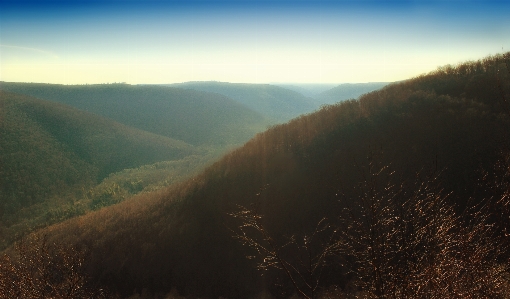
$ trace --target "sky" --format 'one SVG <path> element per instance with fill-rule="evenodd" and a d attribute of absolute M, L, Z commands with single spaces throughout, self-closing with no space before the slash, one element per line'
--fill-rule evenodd
<path fill-rule="evenodd" d="M 441 66 L 480 59 L 489 55 L 510 51 L 510 1 L 439 0 L 435 1 L 404 0 L 386 1 L 356 0 L 316 1 L 302 0 L 226 0 L 222 1 L 206 0 L 173 1 L 167 0 L 87 0 L 19 1 L 1 0 L 0 5 L 0 81 L 70 84 L 88 84 L 125 82 L 131 84 L 161 84 L 194 81 L 213 81 L 255 83 L 329 83 L 391 82 L 411 78 L 434 70 Z"/>

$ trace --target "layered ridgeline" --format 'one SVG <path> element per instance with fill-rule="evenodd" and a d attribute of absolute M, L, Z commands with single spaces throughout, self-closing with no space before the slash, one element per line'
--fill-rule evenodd
<path fill-rule="evenodd" d="M 87 190 L 109 175 L 127 168 L 132 168 L 167 160 L 177 160 L 200 153 L 192 146 L 184 142 L 126 126 L 111 120 L 61 104 L 12 93 L 0 90 L 0 227 L 13 227 L 25 220 L 45 224 L 52 216 L 42 211 L 50 204 L 57 208 L 64 205 L 72 207 L 75 201 L 83 197 Z M 48 219 L 32 219 L 39 217 L 48 217 Z M 3 233 L 2 243 L 6 241 Z"/>
<path fill-rule="evenodd" d="M 163 188 L 196 172 L 231 147 L 241 144 L 266 127 L 268 123 L 265 118 L 225 96 L 209 93 L 165 87 L 132 86 L 123 84 L 72 86 L 44 84 L 0 82 L 1 117 L 0 128 L 0 170 L 2 175 L 0 179 L 0 250 L 28 231 L 54 223 L 119 202 L 139 192 L 148 192 Z"/>
<path fill-rule="evenodd" d="M 261 115 L 231 99 L 219 94 L 159 86 L 136 86 L 124 84 L 80 85 L 66 85 L 0 82 L 0 89 L 61 103 L 106 117 L 123 124 L 160 135 L 176 139 L 195 145 L 218 145 L 241 144 L 265 128 L 269 122 Z"/>
<path fill-rule="evenodd" d="M 315 98 L 321 93 L 333 88 L 339 84 L 319 83 L 289 83 L 285 84 L 281 83 L 277 83 L 274 85 L 284 88 L 298 92 L 310 98 Z"/>
<path fill-rule="evenodd" d="M 227 83 L 225 82 L 187 82 L 169 85 L 177 87 L 216 93 L 224 95 L 229 97 L 257 112 L 271 119 L 273 123 L 275 122 L 279 123 L 287 121 L 302 114 L 309 113 L 318 108 L 312 99 L 304 96 L 298 92 L 277 86 L 266 84 Z"/>
<path fill-rule="evenodd" d="M 270 129 L 224 157 L 201 174 L 186 182 L 157 193 L 140 195 L 122 203 L 51 227 L 44 231 L 52 241 L 75 245 L 90 250 L 86 262 L 88 273 L 96 283 L 127 296 L 145 289 L 145 294 L 164 294 L 175 288 L 179 293 L 192 296 L 246 298 L 264 292 L 280 297 L 297 291 L 283 271 L 264 271 L 262 277 L 256 269 L 257 261 L 270 265 L 278 260 L 245 259 L 257 252 L 242 245 L 234 239 L 240 219 L 228 216 L 243 206 L 263 215 L 261 224 L 285 254 L 304 250 L 304 261 L 308 253 L 306 239 L 303 247 L 282 246 L 288 242 L 314 232 L 320 219 L 327 217 L 332 225 L 348 224 L 343 232 L 364 227 L 348 220 L 361 204 L 376 201 L 371 207 L 388 217 L 376 222 L 380 214 L 361 214 L 359 220 L 388 234 L 389 225 L 399 225 L 391 215 L 416 215 L 421 218 L 406 220 L 408 235 L 401 231 L 379 240 L 377 235 L 349 235 L 362 243 L 372 240 L 388 251 L 376 252 L 379 258 L 371 261 L 391 266 L 381 269 L 357 259 L 370 258 L 369 245 L 356 247 L 354 243 L 339 242 L 334 249 L 338 255 L 326 264 L 316 291 L 339 290 L 380 294 L 385 290 L 378 283 L 393 283 L 393 292 L 412 289 L 412 285 L 399 284 L 408 275 L 397 271 L 410 263 L 390 264 L 393 258 L 405 258 L 395 249 L 404 246 L 391 242 L 399 236 L 416 237 L 410 229 L 416 226 L 424 231 L 415 231 L 436 249 L 423 251 L 425 243 L 418 243 L 410 253 L 418 267 L 440 267 L 453 276 L 439 283 L 446 289 L 425 285 L 428 291 L 446 292 L 458 282 L 465 288 L 477 287 L 478 283 L 469 283 L 455 275 L 470 273 L 471 277 L 492 277 L 479 271 L 505 270 L 506 264 L 484 263 L 484 258 L 492 255 L 493 246 L 476 257 L 468 254 L 479 254 L 478 247 L 468 247 L 490 240 L 471 236 L 456 242 L 462 227 L 476 231 L 473 218 L 464 226 L 450 226 L 453 212 L 438 203 L 445 193 L 449 204 L 457 209 L 500 196 L 500 191 L 483 185 L 483 178 L 488 178 L 504 150 L 509 151 L 510 113 L 508 102 L 510 95 L 510 53 L 452 67 L 448 66 L 428 74 L 369 93 L 356 100 L 345 101 Z M 405 214 L 398 214 L 406 205 L 394 205 L 395 210 L 385 209 L 397 197 L 405 203 L 414 198 L 420 209 L 410 208 Z M 345 268 L 341 253 L 350 250 L 360 254 L 351 256 L 358 268 Z M 439 176 L 439 191 L 419 180 Z M 483 265 L 468 271 L 448 272 L 459 265 Z M 414 272 L 418 280 L 438 272 Z M 374 275 L 388 270 L 385 276 L 375 276 L 375 288 L 370 288 Z M 508 228 L 507 219 L 496 223 L 500 229 Z M 414 183 L 419 189 L 400 189 Z M 257 238 L 257 230 L 247 231 L 250 236 Z M 304 266 L 297 258 L 293 266 Z M 268 246 L 262 234 L 258 240 Z M 458 243 L 467 246 L 460 251 Z M 303 288 L 303 281 L 294 281 Z"/>
<path fill-rule="evenodd" d="M 369 83 L 347 83 L 341 84 L 335 87 L 328 90 L 322 92 L 314 96 L 318 104 L 322 105 L 325 104 L 333 104 L 340 101 L 352 99 L 355 99 L 364 94 L 380 89 L 385 86 L 389 84 L 388 82 L 371 82 Z"/>

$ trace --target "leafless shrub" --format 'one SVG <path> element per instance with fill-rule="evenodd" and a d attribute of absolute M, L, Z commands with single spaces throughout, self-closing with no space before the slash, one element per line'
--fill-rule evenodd
<path fill-rule="evenodd" d="M 62 245 L 50 244 L 45 237 L 35 235 L 30 238 L 23 239 L 16 244 L 12 253 L 0 256 L 0 298 L 54 298 L 58 299 L 73 298 L 106 298 L 105 293 L 101 290 L 94 290 L 87 285 L 87 277 L 83 271 L 84 260 L 85 256 L 83 252 Z"/>
<path fill-rule="evenodd" d="M 262 216 L 253 209 L 242 207 L 231 215 L 241 222 L 234 236 L 244 245 L 254 249 L 261 261 L 257 264 L 260 270 L 278 269 L 289 278 L 297 293 L 304 298 L 317 298 L 324 270 L 333 260 L 352 274 L 355 287 L 350 291 L 324 286 L 322 295 L 361 296 L 365 298 L 508 298 L 508 262 L 500 260 L 508 251 L 508 245 L 497 236 L 497 226 L 486 201 L 467 210 L 462 214 L 458 214 L 448 200 L 451 195 L 444 192 L 439 186 L 437 174 L 424 179 L 418 175 L 408 180 L 395 178 L 395 173 L 387 166 L 380 167 L 371 159 L 366 168 L 361 169 L 363 179 L 356 188 L 357 198 L 345 198 L 341 203 L 347 205 L 339 217 L 339 226 L 332 225 L 325 219 L 319 221 L 313 232 L 302 238 L 293 235 L 282 240 L 271 235 L 264 225 Z"/>
<path fill-rule="evenodd" d="M 324 218 L 320 220 L 312 233 L 301 237 L 294 235 L 286 237 L 284 241 L 275 239 L 263 224 L 263 216 L 254 210 L 239 206 L 239 211 L 229 214 L 242 222 L 234 233 L 234 237 L 238 239 L 242 244 L 254 249 L 261 260 L 257 266 L 259 270 L 266 271 L 272 268 L 283 271 L 298 293 L 305 298 L 317 298 L 318 291 L 323 271 L 330 257 L 337 255 L 339 248 L 339 244 L 336 240 L 338 232 L 337 229 L 328 224 L 328 220 Z M 255 256 L 250 256 L 247 258 L 258 258 Z"/>
<path fill-rule="evenodd" d="M 463 215 L 457 215 L 454 209 L 448 202 L 448 196 L 439 187 L 437 175 L 408 183 L 400 179 L 396 184 L 392 183 L 394 174 L 386 167 L 378 167 L 370 160 L 367 173 L 360 185 L 360 195 L 353 206 L 348 207 L 344 213 L 342 234 L 340 240 L 345 247 L 344 256 L 351 256 L 354 262 L 347 266 L 356 274 L 358 284 L 362 290 L 370 292 L 375 298 L 501 298 L 505 296 L 506 275 L 508 265 L 498 263 L 498 256 L 507 251 L 496 238 L 494 226 L 490 221 L 490 211 L 482 206 L 473 207 Z"/>

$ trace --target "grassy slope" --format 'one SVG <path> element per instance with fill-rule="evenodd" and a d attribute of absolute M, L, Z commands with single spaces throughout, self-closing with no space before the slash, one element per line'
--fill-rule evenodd
<path fill-rule="evenodd" d="M 173 86 L 216 93 L 224 95 L 229 97 L 257 112 L 279 123 L 287 121 L 302 114 L 309 113 L 313 111 L 316 107 L 311 98 L 308 98 L 297 92 L 280 87 L 267 84 L 250 84 L 236 83 L 214 82 L 186 82 L 188 83 L 171 84 Z"/>
<path fill-rule="evenodd" d="M 221 95 L 197 91 L 159 86 L 135 86 L 123 84 L 88 85 L 79 85 L 71 86 L 47 84 L 17 83 L 0 82 L 0 89 L 28 95 L 69 105 L 79 109 L 98 114 L 132 127 L 179 140 L 195 145 L 211 144 L 216 145 L 241 144 L 266 127 L 267 121 L 260 115 L 233 100 Z"/>
<path fill-rule="evenodd" d="M 226 156 L 197 177 L 163 192 L 142 195 L 118 205 L 48 228 L 54 240 L 80 244 L 92 250 L 87 262 L 90 272 L 97 281 L 128 294 L 136 289 L 146 288 L 154 292 L 168 292 L 173 285 L 182 293 L 214 297 L 247 297 L 273 285 L 273 276 L 262 277 L 254 269 L 254 262 L 243 258 L 250 253 L 234 241 L 228 228 L 236 225 L 226 213 L 235 210 L 237 204 L 246 205 L 255 204 L 265 216 L 267 228 L 277 235 L 310 232 L 319 218 L 330 216 L 332 220 L 341 213 L 343 204 L 356 199 L 360 191 L 355 188 L 372 161 L 382 165 L 390 165 L 403 178 L 414 178 L 419 171 L 425 175 L 442 171 L 442 186 L 447 193 L 452 191 L 451 201 L 464 205 L 468 197 L 479 198 L 487 194 L 476 188 L 482 170 L 492 168 L 500 152 L 509 141 L 510 116 L 506 100 L 510 98 L 510 73 L 506 54 L 506 65 L 500 56 L 437 71 L 366 95 L 357 100 L 326 107 L 315 113 L 272 128 Z M 338 283 L 339 276 L 334 276 L 331 283 Z"/>

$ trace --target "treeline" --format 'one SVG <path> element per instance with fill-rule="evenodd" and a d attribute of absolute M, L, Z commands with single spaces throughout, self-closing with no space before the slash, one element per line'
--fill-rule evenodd
<path fill-rule="evenodd" d="M 85 264 L 86 273 L 94 284 L 105 286 L 125 297 L 144 291 L 158 297 L 175 290 L 189 297 L 250 297 L 269 294 L 274 297 L 289 297 L 296 293 L 304 297 L 355 296 L 386 298 L 474 297 L 491 298 L 506 296 L 509 252 L 505 235 L 509 226 L 508 141 L 510 129 L 510 116 L 504 106 L 510 95 L 510 52 L 451 67 L 441 68 L 429 74 L 391 85 L 353 100 L 325 107 L 317 112 L 271 128 L 225 156 L 198 176 L 161 191 L 139 195 L 121 203 L 48 228 L 44 231 L 50 241 L 72 244 L 89 252 Z M 281 270 L 284 265 L 295 268 L 293 276 Z M 260 246 L 264 246 L 271 252 L 260 255 Z M 312 259 L 325 251 L 327 259 Z M 308 265 L 320 265 L 320 275 Z"/>

